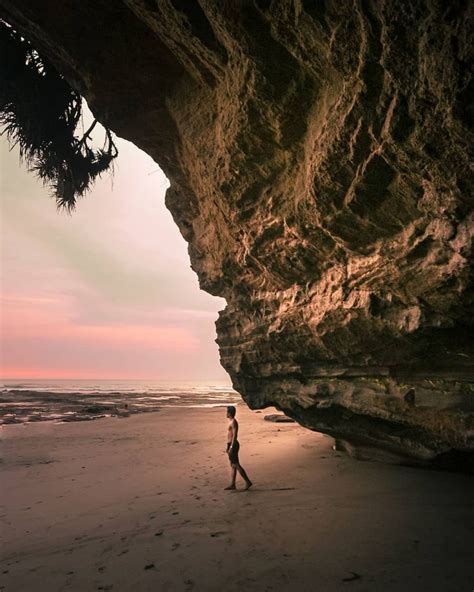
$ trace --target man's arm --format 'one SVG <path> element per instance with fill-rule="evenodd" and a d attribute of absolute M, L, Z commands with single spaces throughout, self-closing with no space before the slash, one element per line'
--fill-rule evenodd
<path fill-rule="evenodd" d="M 234 420 L 232 424 L 232 436 L 231 449 L 234 445 L 236 440 L 237 440 L 238 428 L 238 424 L 236 420 Z"/>

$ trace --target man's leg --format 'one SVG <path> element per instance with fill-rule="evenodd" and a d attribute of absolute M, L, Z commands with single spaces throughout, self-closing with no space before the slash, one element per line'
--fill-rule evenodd
<path fill-rule="evenodd" d="M 227 488 L 226 486 L 225 490 L 231 490 L 236 489 L 235 483 L 236 481 L 237 468 L 235 464 L 233 462 L 231 465 L 231 483 Z"/>
<path fill-rule="evenodd" d="M 252 484 L 252 483 L 248 477 L 247 473 L 246 472 L 243 467 L 239 464 L 237 465 L 237 469 L 239 473 L 245 481 L 246 483 L 246 488 L 244 489 L 249 489 Z"/>

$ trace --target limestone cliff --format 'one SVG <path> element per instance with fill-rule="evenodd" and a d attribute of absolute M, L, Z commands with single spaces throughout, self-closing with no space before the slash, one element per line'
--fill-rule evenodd
<path fill-rule="evenodd" d="M 153 156 L 171 180 L 166 203 L 189 246 L 190 260 L 204 290 L 228 300 L 217 324 L 221 361 L 250 408 L 274 405 L 309 428 L 331 434 L 356 455 L 382 458 L 442 466 L 469 465 L 474 457 L 473 271 L 470 258 L 474 225 L 472 191 L 472 4 L 463 0 L 359 0 L 340 2 L 333 0 L 72 0 L 59 4 L 50 0 L 0 0 L 2 16 L 26 35 L 85 97 L 97 119 Z"/>

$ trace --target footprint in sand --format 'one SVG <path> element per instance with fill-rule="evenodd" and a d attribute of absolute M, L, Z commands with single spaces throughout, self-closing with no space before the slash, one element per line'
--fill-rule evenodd
<path fill-rule="evenodd" d="M 180 547 L 180 543 L 173 543 L 171 550 L 174 551 Z"/>
<path fill-rule="evenodd" d="M 222 536 L 228 533 L 226 532 L 228 531 L 217 531 L 213 533 L 210 533 L 210 536 L 215 538 L 216 537 Z"/>
<path fill-rule="evenodd" d="M 345 582 L 349 582 L 361 579 L 363 577 L 359 574 L 351 571 L 350 573 L 353 574 L 349 577 L 344 578 L 340 581 Z"/>
<path fill-rule="evenodd" d="M 148 570 L 155 569 L 155 564 L 153 563 L 149 564 L 148 564 L 144 566 L 144 570 Z"/>

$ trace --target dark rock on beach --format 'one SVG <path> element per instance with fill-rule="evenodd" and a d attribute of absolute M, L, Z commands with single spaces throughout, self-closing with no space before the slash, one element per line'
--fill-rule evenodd
<path fill-rule="evenodd" d="M 273 422 L 278 423 L 293 423 L 296 421 L 291 418 L 281 414 L 273 414 L 269 415 L 264 415 L 264 420 Z"/>

